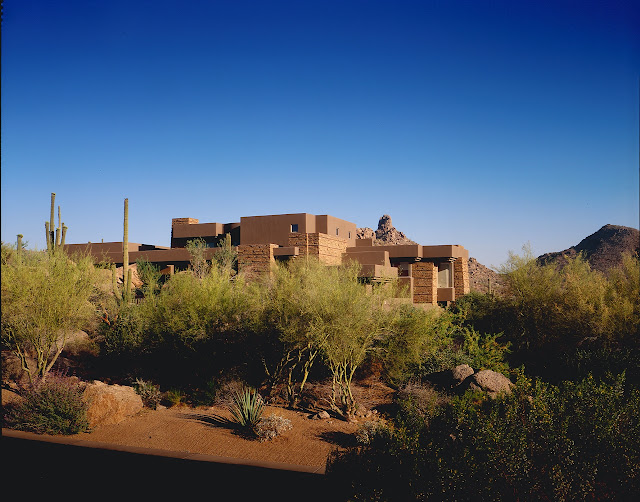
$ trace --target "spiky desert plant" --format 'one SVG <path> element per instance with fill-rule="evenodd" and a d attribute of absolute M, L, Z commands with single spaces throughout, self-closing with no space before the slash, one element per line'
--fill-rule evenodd
<path fill-rule="evenodd" d="M 253 431 L 261 418 L 264 410 L 264 402 L 257 390 L 250 388 L 244 388 L 241 392 L 234 392 L 232 398 L 232 402 L 229 409 L 234 419 L 240 427 Z"/>

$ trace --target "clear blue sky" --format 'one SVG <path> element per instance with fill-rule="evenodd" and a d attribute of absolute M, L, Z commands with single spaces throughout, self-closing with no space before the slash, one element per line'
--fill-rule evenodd
<path fill-rule="evenodd" d="M 1 240 L 12 242 L 22 232 L 31 247 L 44 248 L 44 223 L 48 218 L 51 191 L 56 192 L 70 242 L 122 241 L 123 198 L 129 197 L 130 241 L 168 245 L 172 217 L 194 217 L 203 222 L 235 222 L 242 216 L 302 212 L 330 214 L 374 229 L 381 214 L 390 214 L 396 227 L 421 244 L 462 244 L 485 265 L 498 265 L 528 241 L 536 254 L 565 249 L 608 223 L 639 228 L 639 184 L 640 4 L 636 1 L 350 1 L 175 1 L 5 0 L 2 31 L 2 105 Z"/>

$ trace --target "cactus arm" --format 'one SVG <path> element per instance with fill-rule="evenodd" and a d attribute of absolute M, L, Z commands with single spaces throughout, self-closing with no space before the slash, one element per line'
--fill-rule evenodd
<path fill-rule="evenodd" d="M 64 249 L 66 233 L 68 228 L 63 222 L 62 227 L 62 232 L 60 245 L 61 245 Z"/>
<path fill-rule="evenodd" d="M 55 197 L 56 195 L 53 191 L 51 194 L 50 217 L 49 232 L 52 252 L 55 248 L 54 247 L 55 239 L 54 241 L 55 235 L 54 231 L 55 227 L 54 215 L 55 205 Z"/>
<path fill-rule="evenodd" d="M 46 239 L 47 251 L 49 252 L 51 251 L 51 247 L 50 228 L 49 223 L 47 220 L 45 223 Z"/>

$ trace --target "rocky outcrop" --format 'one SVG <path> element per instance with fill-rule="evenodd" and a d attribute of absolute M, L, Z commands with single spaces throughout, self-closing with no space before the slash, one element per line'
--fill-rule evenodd
<path fill-rule="evenodd" d="M 482 264 L 477 261 L 477 259 L 470 257 L 468 262 L 469 280 L 470 290 L 487 294 L 490 286 L 492 293 L 499 294 L 502 292 L 505 286 L 505 282 L 501 275 Z"/>
<path fill-rule="evenodd" d="M 625 253 L 636 254 L 640 253 L 640 231 L 634 228 L 609 224 L 601 227 L 598 231 L 584 239 L 578 244 L 560 252 L 547 253 L 538 257 L 538 262 L 543 264 L 556 262 L 561 267 L 569 258 L 573 258 L 582 252 L 592 269 L 605 273 L 610 269 L 618 267 L 622 264 L 622 258 Z"/>
<path fill-rule="evenodd" d="M 390 216 L 385 214 L 379 220 L 378 227 L 375 232 L 369 227 L 357 228 L 356 237 L 360 239 L 366 238 L 370 238 L 374 239 L 374 245 L 390 245 L 411 244 L 415 244 L 417 243 L 407 238 L 405 234 L 394 227 Z"/>
<path fill-rule="evenodd" d="M 141 396 L 136 393 L 133 387 L 116 385 L 109 385 L 100 381 L 94 381 L 86 386 L 84 391 L 83 398 L 88 404 L 87 416 L 90 428 L 101 425 L 116 424 L 121 422 L 127 418 L 136 414 L 142 410 L 143 404 Z"/>

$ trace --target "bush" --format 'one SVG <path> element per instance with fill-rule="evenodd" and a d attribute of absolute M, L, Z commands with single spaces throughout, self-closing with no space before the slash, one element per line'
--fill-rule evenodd
<path fill-rule="evenodd" d="M 435 415 L 438 407 L 448 402 L 448 398 L 438 392 L 429 384 L 420 382 L 419 380 L 412 379 L 400 388 L 397 395 L 396 400 L 399 404 L 400 412 L 407 416 L 415 413 L 424 420 L 426 420 Z"/>
<path fill-rule="evenodd" d="M 278 415 L 272 414 L 268 417 L 261 418 L 257 423 L 255 427 L 255 432 L 258 438 L 262 441 L 270 440 L 282 434 L 287 431 L 292 429 L 292 425 L 290 420 Z"/>
<path fill-rule="evenodd" d="M 380 435 L 382 431 L 386 430 L 386 424 L 379 421 L 375 421 L 369 420 L 359 425 L 359 426 L 355 434 L 356 442 L 362 445 L 370 445 L 374 441 L 376 437 Z"/>
<path fill-rule="evenodd" d="M 83 432 L 88 429 L 87 404 L 82 398 L 84 387 L 74 379 L 66 378 L 55 375 L 50 375 L 46 380 L 40 380 L 21 391 L 22 400 L 16 404 L 5 406 L 5 421 L 8 427 L 40 434 L 58 434 L 69 435 Z"/>
<path fill-rule="evenodd" d="M 181 390 L 177 389 L 170 389 L 166 394 L 166 400 L 170 406 L 177 406 L 183 404 L 185 400 L 185 394 Z"/>
<path fill-rule="evenodd" d="M 401 415 L 389 434 L 378 434 L 369 445 L 334 454 L 326 470 L 343 490 L 342 496 L 351 500 L 472 500 L 631 500 L 640 488 L 640 391 L 625 389 L 624 376 L 605 382 L 598 382 L 590 377 L 578 383 L 567 382 L 557 386 L 531 381 L 520 375 L 512 395 L 502 395 L 494 400 L 470 391 L 439 409 L 430 420 L 408 420 Z"/>
<path fill-rule="evenodd" d="M 136 392 L 141 396 L 144 406 L 155 410 L 160 402 L 162 396 L 159 387 L 150 382 L 139 379 L 136 379 L 134 386 Z"/>

